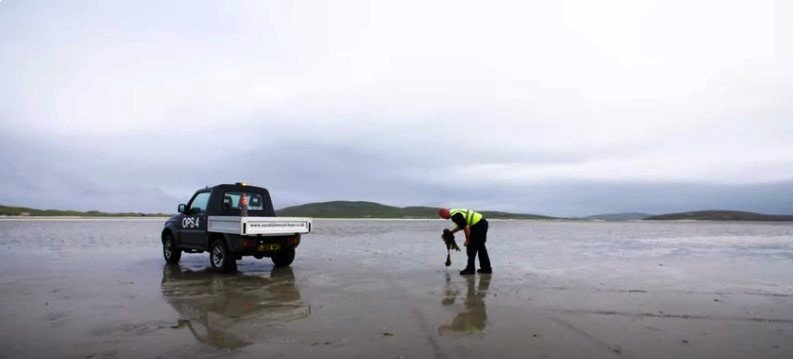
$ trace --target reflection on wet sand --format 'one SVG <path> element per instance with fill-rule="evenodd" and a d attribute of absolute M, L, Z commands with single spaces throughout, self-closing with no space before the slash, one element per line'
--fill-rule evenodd
<path fill-rule="evenodd" d="M 452 333 L 465 334 L 474 334 L 483 332 L 485 328 L 487 320 L 487 316 L 485 304 L 485 298 L 490 285 L 490 275 L 484 275 L 480 276 L 465 276 L 466 292 L 461 306 L 458 310 L 457 314 L 450 323 L 439 326 L 438 331 L 440 335 Z M 461 295 L 460 290 L 454 287 L 449 274 L 447 272 L 446 277 L 446 283 L 445 296 L 441 303 L 445 306 L 454 306 L 457 301 L 457 297 Z"/>
<path fill-rule="evenodd" d="M 274 268 L 268 277 L 237 274 L 233 275 L 222 275 L 207 271 L 194 271 L 182 268 L 178 265 L 165 265 L 163 271 L 163 276 L 161 288 L 163 297 L 182 316 L 176 328 L 187 327 L 198 341 L 220 348 L 237 348 L 249 345 L 252 337 L 260 333 L 261 329 L 274 327 L 290 321 L 306 318 L 310 315 L 310 307 L 303 303 L 291 268 Z"/>

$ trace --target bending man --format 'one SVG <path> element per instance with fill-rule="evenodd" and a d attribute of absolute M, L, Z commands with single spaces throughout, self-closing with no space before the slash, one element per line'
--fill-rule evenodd
<path fill-rule="evenodd" d="M 457 226 L 450 232 L 455 233 L 459 231 L 464 231 L 465 235 L 465 240 L 464 244 L 467 248 L 467 252 L 468 260 L 466 268 L 459 273 L 462 275 L 472 275 L 475 271 L 475 259 L 478 252 L 480 269 L 475 272 L 486 274 L 493 273 L 485 244 L 487 235 L 488 223 L 481 214 L 468 209 L 454 209 L 440 208 L 438 213 L 441 218 L 449 219 Z"/>

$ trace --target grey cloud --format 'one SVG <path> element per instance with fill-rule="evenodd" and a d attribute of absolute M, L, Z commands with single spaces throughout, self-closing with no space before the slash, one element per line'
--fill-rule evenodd
<path fill-rule="evenodd" d="M 642 29 L 656 35 L 632 43 L 598 26 L 621 22 L 625 16 L 592 17 L 585 1 L 574 3 L 561 14 L 547 5 L 511 2 L 488 8 L 491 13 L 475 31 L 461 18 L 480 16 L 478 7 L 449 2 L 461 16 L 438 14 L 416 18 L 413 26 L 405 28 L 401 17 L 422 15 L 423 2 L 337 4 L 329 14 L 307 2 L 236 1 L 219 11 L 211 4 L 179 0 L 167 2 L 0 1 L 0 131 L 0 204 L 123 211 L 170 211 L 200 186 L 243 180 L 271 188 L 277 206 L 333 199 L 370 200 L 399 205 L 454 205 L 559 215 L 584 215 L 599 212 L 628 211 L 665 212 L 709 207 L 792 213 L 790 191 L 793 146 L 791 42 L 769 42 L 766 5 L 728 8 L 745 19 L 745 26 L 737 30 L 727 15 L 712 21 L 704 34 L 698 24 L 678 29 L 677 47 L 696 50 L 711 33 L 725 39 L 739 30 L 738 43 L 709 41 L 709 52 L 678 51 L 665 41 L 668 27 L 658 26 L 661 16 L 648 12 Z M 585 31 L 567 26 L 557 16 L 571 15 L 587 26 Z M 776 20 L 793 20 L 777 12 Z M 544 36 L 516 36 L 523 32 Z"/>
<path fill-rule="evenodd" d="M 113 154 L 90 154 L 97 149 L 87 148 L 83 152 L 63 147 L 4 138 L 0 166 L 8 170 L 0 179 L 1 203 L 49 208 L 95 209 L 117 211 L 173 211 L 175 205 L 186 200 L 195 189 L 208 185 L 243 180 L 270 188 L 278 207 L 308 202 L 345 199 L 377 201 L 397 205 L 461 205 L 483 208 L 566 216 L 575 216 L 606 212 L 638 211 L 656 213 L 715 208 L 739 209 L 772 213 L 793 213 L 793 182 L 744 185 L 715 185 L 711 184 L 569 181 L 520 185 L 493 185 L 469 182 L 462 178 L 449 178 L 444 183 L 428 182 L 419 178 L 402 176 L 400 172 L 412 163 L 394 153 L 382 153 L 352 146 L 293 143 L 222 156 L 206 161 L 188 156 L 191 150 L 158 158 L 150 152 L 144 152 L 138 161 L 113 163 Z M 177 163 L 172 161 L 180 156 L 188 159 Z M 153 157 L 151 161 L 145 162 L 142 157 Z"/>

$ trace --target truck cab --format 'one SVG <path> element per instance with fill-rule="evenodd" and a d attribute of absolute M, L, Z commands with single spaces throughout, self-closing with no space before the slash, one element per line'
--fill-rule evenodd
<path fill-rule="evenodd" d="M 236 272 L 236 261 L 245 256 L 252 256 L 258 259 L 270 257 L 276 266 L 288 266 L 293 262 L 302 234 L 311 233 L 312 218 L 294 217 L 276 217 L 269 192 L 264 188 L 247 185 L 243 183 L 223 184 L 198 190 L 186 204 L 179 204 L 178 213 L 166 221 L 161 236 L 164 260 L 168 263 L 178 263 L 182 253 L 196 253 L 209 252 L 212 268 L 219 272 Z"/>

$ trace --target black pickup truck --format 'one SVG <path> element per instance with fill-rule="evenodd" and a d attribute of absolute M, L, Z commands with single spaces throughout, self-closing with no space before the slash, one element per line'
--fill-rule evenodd
<path fill-rule="evenodd" d="M 164 260 L 168 263 L 178 263 L 182 253 L 201 253 L 207 250 L 210 254 L 210 262 L 213 270 L 220 272 L 236 272 L 236 261 L 245 256 L 252 256 L 258 259 L 269 256 L 276 266 L 288 266 L 294 261 L 295 249 L 300 243 L 301 235 L 311 232 L 312 218 L 276 217 L 269 193 L 265 188 L 250 186 L 243 183 L 235 184 L 223 184 L 198 190 L 187 204 L 180 204 L 178 208 L 179 213 L 167 220 L 161 234 Z"/>

